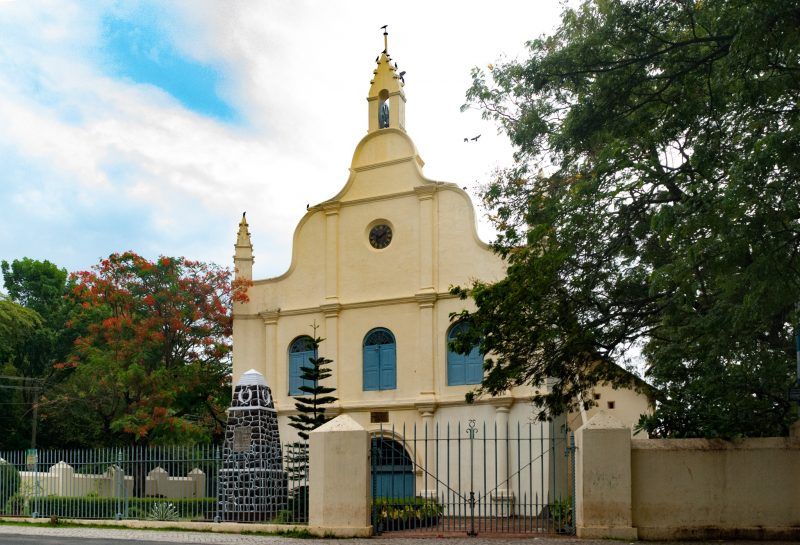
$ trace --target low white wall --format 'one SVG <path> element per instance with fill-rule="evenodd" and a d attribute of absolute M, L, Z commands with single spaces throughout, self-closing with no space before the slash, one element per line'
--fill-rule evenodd
<path fill-rule="evenodd" d="M 121 477 L 128 496 L 133 494 L 133 478 L 129 476 L 121 476 L 117 473 L 118 469 L 112 467 L 103 474 L 76 474 L 73 467 L 63 461 L 54 465 L 46 472 L 20 471 L 20 494 L 27 496 L 64 496 L 75 497 L 93 495 L 104 497 L 120 496 L 120 477 Z"/>
<path fill-rule="evenodd" d="M 186 477 L 170 477 L 167 471 L 162 468 L 158 467 L 150 472 L 146 478 L 145 492 L 147 496 L 160 496 L 168 498 L 195 498 L 204 497 L 206 477 L 202 471 L 196 468 L 189 472 Z"/>
<path fill-rule="evenodd" d="M 63 461 L 53 465 L 47 472 L 38 472 L 24 471 L 20 472 L 20 493 L 26 496 L 34 495 L 79 497 L 93 495 L 104 497 L 115 497 L 120 495 L 120 481 L 124 482 L 125 496 L 133 496 L 134 480 L 132 476 L 118 474 L 119 469 L 112 467 L 102 474 L 84 474 L 76 473 L 73 467 Z M 145 495 L 172 498 L 195 498 L 204 497 L 205 493 L 206 475 L 196 467 L 185 477 L 171 477 L 164 468 L 157 467 L 148 473 L 145 482 Z"/>

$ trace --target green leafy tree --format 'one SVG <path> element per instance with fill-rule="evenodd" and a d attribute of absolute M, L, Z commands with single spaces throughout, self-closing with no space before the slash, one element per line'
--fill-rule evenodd
<path fill-rule="evenodd" d="M 74 332 L 66 326 L 72 306 L 65 297 L 69 288 L 66 269 L 59 268 L 51 262 L 24 258 L 10 262 L 2 261 L 0 265 L 4 279 L 4 285 L 10 300 L 37 313 L 42 318 L 42 326 L 20 346 L 21 352 L 16 364 L 20 374 L 27 377 L 51 377 L 54 372 L 54 364 L 65 359 L 74 340 Z"/>
<path fill-rule="evenodd" d="M 586 394 L 594 383 L 625 381 L 616 364 L 626 364 L 625 356 L 639 350 L 646 362 L 648 379 L 659 392 L 655 412 L 640 422 L 651 434 L 667 436 L 783 435 L 794 415 L 786 393 L 794 378 L 793 326 L 800 318 L 795 308 L 800 290 L 800 5 L 794 0 L 747 0 L 595 0 L 564 11 L 560 27 L 550 36 L 530 41 L 528 58 L 474 70 L 467 103 L 498 122 L 516 148 L 514 165 L 498 174 L 485 190 L 484 202 L 500 233 L 494 247 L 509 263 L 507 278 L 494 284 L 479 284 L 455 292 L 474 296 L 478 309 L 471 317 L 484 352 L 497 354 L 487 362 L 488 374 L 478 393 L 497 393 L 514 384 L 540 384 L 552 377 L 552 390 L 535 395 L 533 401 L 551 416 L 591 401 Z"/>
<path fill-rule="evenodd" d="M 16 449 L 29 446 L 30 436 L 31 410 L 36 386 L 20 373 L 18 366 L 26 356 L 26 347 L 32 338 L 35 338 L 43 326 L 43 320 L 37 312 L 10 301 L 0 296 L 0 408 L 0 428 L 4 430 L 0 437 L 0 449 Z"/>
<path fill-rule="evenodd" d="M 27 257 L 20 260 L 15 260 L 10 263 L 4 260 L 0 265 L 4 279 L 4 286 L 10 298 L 20 304 L 38 312 L 43 316 L 49 316 L 54 313 L 54 308 L 59 306 L 65 293 L 65 287 L 68 275 L 66 269 L 60 268 L 47 260 L 39 261 Z"/>
<path fill-rule="evenodd" d="M 40 319 L 40 325 L 25 335 L 17 338 L 13 357 L 5 359 L 6 367 L 0 374 L 18 378 L 13 385 L 17 390 L 11 411 L 7 412 L 8 418 L 6 441 L 12 441 L 11 437 L 18 437 L 13 442 L 14 448 L 29 446 L 32 439 L 31 427 L 36 413 L 34 406 L 37 402 L 41 393 L 63 380 L 69 373 L 55 369 L 55 364 L 66 359 L 75 337 L 74 331 L 66 325 L 73 305 L 65 298 L 68 288 L 67 271 L 46 260 L 40 261 L 28 258 L 0 262 L 4 286 L 11 301 L 36 314 Z M 49 447 L 50 430 L 39 428 L 37 435 L 44 440 L 44 445 Z"/>
<path fill-rule="evenodd" d="M 42 327 L 42 318 L 36 311 L 25 307 L 0 296 L 0 357 L 4 362 L 15 358 L 17 347 L 23 344 L 27 338 L 31 337 L 35 331 Z"/>

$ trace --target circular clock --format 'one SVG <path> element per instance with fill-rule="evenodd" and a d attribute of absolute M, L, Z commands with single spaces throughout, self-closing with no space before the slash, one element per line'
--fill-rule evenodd
<path fill-rule="evenodd" d="M 384 249 L 389 245 L 392 239 L 392 232 L 391 227 L 385 224 L 380 224 L 373 226 L 369 233 L 369 241 L 372 246 L 377 249 Z"/>

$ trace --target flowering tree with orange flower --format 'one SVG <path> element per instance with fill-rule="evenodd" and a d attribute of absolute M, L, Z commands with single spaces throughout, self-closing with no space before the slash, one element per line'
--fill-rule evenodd
<path fill-rule="evenodd" d="M 64 420 L 69 442 L 85 445 L 181 443 L 219 439 L 225 423 L 224 412 L 230 401 L 231 306 L 234 301 L 246 301 L 247 283 L 231 280 L 231 273 L 227 269 L 182 258 L 161 257 L 153 262 L 131 252 L 110 255 L 90 270 L 74 273 L 74 286 L 69 296 L 76 304 L 77 309 L 69 325 L 77 331 L 77 339 L 69 358 L 59 366 L 72 370 L 72 375 L 52 397 L 45 417 L 50 420 Z"/>

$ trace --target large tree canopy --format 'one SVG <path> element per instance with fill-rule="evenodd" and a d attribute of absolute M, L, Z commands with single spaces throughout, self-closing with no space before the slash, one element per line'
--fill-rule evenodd
<path fill-rule="evenodd" d="M 40 261 L 28 258 L 11 261 L 1 261 L 0 266 L 4 279 L 4 286 L 8 293 L 10 300 L 38 314 L 42 320 L 42 326 L 18 345 L 19 353 L 15 363 L 18 372 L 21 376 L 47 378 L 53 374 L 53 364 L 64 359 L 71 348 L 74 337 L 65 325 L 73 306 L 64 298 L 68 288 L 67 271 L 48 261 Z"/>
<path fill-rule="evenodd" d="M 646 361 L 648 378 L 658 391 L 658 408 L 641 422 L 650 433 L 675 436 L 771 435 L 784 433 L 793 414 L 786 391 L 794 379 L 793 325 L 800 319 L 794 305 L 800 298 L 800 5 L 795 0 L 597 0 L 566 11 L 554 35 L 529 42 L 529 58 L 474 71 L 467 105 L 482 109 L 485 116 L 497 120 L 516 148 L 514 166 L 501 172 L 485 191 L 485 203 L 500 232 L 494 248 L 509 260 L 508 278 L 495 284 L 471 286 L 478 308 L 471 318 L 484 350 L 494 352 L 481 392 L 498 393 L 512 384 L 553 382 L 550 391 L 534 397 L 535 404 L 556 414 L 586 401 L 589 388 L 597 382 L 626 380 L 617 370 L 625 355 L 640 351 Z"/>
<path fill-rule="evenodd" d="M 67 374 L 54 370 L 54 364 L 65 359 L 71 348 L 74 337 L 73 332 L 65 325 L 73 306 L 65 298 L 68 285 L 66 270 L 50 262 L 24 258 L 17 260 L 0 262 L 4 284 L 9 300 L 0 302 L 6 311 L 0 310 L 0 375 L 7 378 L 0 379 L 0 389 L 5 391 L 5 409 L 0 416 L 5 433 L 0 438 L 0 448 L 19 448 L 30 445 L 32 424 L 37 395 L 62 380 Z M 47 438 L 49 434 L 48 428 L 39 428 L 39 436 Z M 3 336 L 2 330 L 10 328 L 17 333 Z M 36 316 L 36 327 L 30 328 L 30 316 Z"/>
<path fill-rule="evenodd" d="M 71 376 L 44 401 L 44 419 L 63 423 L 63 442 L 74 444 L 157 443 L 208 439 L 220 433 L 230 395 L 230 370 L 231 302 L 247 298 L 241 286 L 231 285 L 229 272 L 218 267 L 180 258 L 162 257 L 153 262 L 128 251 L 103 260 L 91 270 L 77 273 L 70 297 L 78 307 L 69 325 L 78 335 L 69 358 L 59 366 L 73 370 Z"/>

